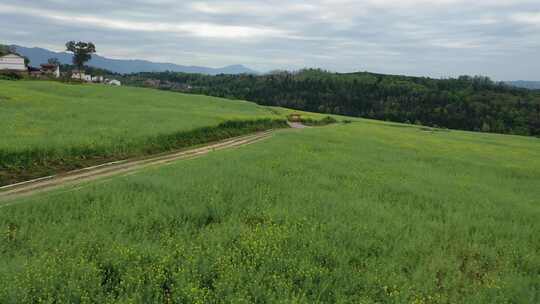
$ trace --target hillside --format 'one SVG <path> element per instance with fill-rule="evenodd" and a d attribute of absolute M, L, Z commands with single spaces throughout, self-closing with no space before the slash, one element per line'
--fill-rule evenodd
<path fill-rule="evenodd" d="M 314 112 L 345 115 L 407 123 L 412 123 L 463 130 L 510 134 L 540 136 L 540 93 L 516 88 L 500 83 L 495 83 L 484 77 L 473 77 L 463 76 L 456 79 L 437 79 L 368 73 L 368 72 L 344 74 L 326 72 L 318 70 L 304 70 L 294 73 L 283 72 L 267 75 L 226 75 L 210 76 L 176 73 L 144 73 L 129 75 L 123 78 L 123 83 L 141 86 L 151 86 L 172 90 L 253 101 L 263 105 L 280 106 Z"/>
<path fill-rule="evenodd" d="M 532 90 L 540 90 L 540 81 L 509 81 L 505 83 L 516 87 L 529 89 Z"/>
<path fill-rule="evenodd" d="M 216 152 L 205 157 L 88 185 L 74 191 L 62 191 L 15 202 L 0 209 L 0 226 L 4 232 L 0 237 L 0 302 L 182 303 L 537 303 L 539 299 L 540 234 L 540 141 L 535 138 L 450 131 L 356 119 L 351 123 L 299 130 L 280 130 L 269 140 L 238 149 Z"/>
<path fill-rule="evenodd" d="M 220 68 L 214 68 L 195 66 L 185 66 L 169 63 L 158 63 L 145 60 L 127 60 L 107 58 L 99 55 L 93 55 L 91 60 L 88 63 L 89 66 L 103 69 L 122 74 L 141 72 L 160 72 L 167 71 L 191 73 L 196 73 L 212 75 L 223 74 L 256 74 L 257 72 L 242 65 L 233 65 Z M 46 49 L 34 47 L 30 48 L 14 45 L 18 53 L 29 58 L 32 65 L 39 66 L 39 64 L 46 63 L 49 58 L 58 58 L 62 64 L 72 64 L 72 55 L 65 52 L 54 52 Z"/>
<path fill-rule="evenodd" d="M 180 94 L 147 89 L 122 87 L 116 88 L 100 85 L 73 85 L 42 81 L 0 81 L 0 120 L 3 124 L 0 133 L 0 185 L 8 183 L 99 163 L 161 152 L 228 137 L 283 125 L 287 110 L 259 106 L 253 103 L 202 96 Z"/>

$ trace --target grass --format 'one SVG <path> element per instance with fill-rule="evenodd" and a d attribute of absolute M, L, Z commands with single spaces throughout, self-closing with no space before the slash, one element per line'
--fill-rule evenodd
<path fill-rule="evenodd" d="M 283 125 L 288 109 L 270 108 L 243 101 L 234 101 L 204 96 L 180 94 L 147 89 L 123 87 L 117 88 L 100 85 L 71 85 L 47 81 L 10 81 L 0 80 L 0 120 L 2 124 L 0 135 L 0 185 L 6 184 L 109 161 L 146 155 L 153 152 L 186 147 L 193 143 L 202 143 L 232 135 L 237 135 L 255 130 Z M 261 122 L 253 128 L 253 121 Z M 172 137 L 177 141 L 171 143 Z M 225 122 L 230 123 L 223 128 Z M 231 126 L 236 128 L 233 133 Z"/>
<path fill-rule="evenodd" d="M 222 151 L 200 158 L 88 185 L 82 189 L 25 199 L 0 209 L 0 303 L 421 303 L 540 303 L 540 140 L 533 138 L 449 131 L 428 133 L 417 127 L 355 119 L 347 124 L 334 124 L 327 127 L 279 131 L 272 139 L 239 149 Z"/>

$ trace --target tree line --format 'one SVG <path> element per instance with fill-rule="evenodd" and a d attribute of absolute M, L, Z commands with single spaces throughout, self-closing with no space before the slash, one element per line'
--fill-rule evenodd
<path fill-rule="evenodd" d="M 474 77 L 462 76 L 458 78 L 442 79 L 375 74 L 366 72 L 342 74 L 310 69 L 297 72 L 277 72 L 264 75 L 221 75 L 213 76 L 170 72 L 152 73 L 138 73 L 124 76 L 124 82 L 132 85 L 156 87 L 162 89 L 252 101 L 262 105 L 281 106 L 301 110 L 324 113 L 345 115 L 455 129 L 511 134 L 540 136 L 540 92 L 512 87 L 502 83 L 496 83 L 486 77 L 478 76 Z"/>

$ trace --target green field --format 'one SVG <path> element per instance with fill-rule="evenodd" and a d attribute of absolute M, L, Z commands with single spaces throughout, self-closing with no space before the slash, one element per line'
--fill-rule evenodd
<path fill-rule="evenodd" d="M 289 111 L 284 109 L 264 107 L 244 101 L 234 101 L 198 95 L 188 95 L 147 89 L 122 87 L 118 88 L 99 85 L 72 85 L 43 81 L 0 81 L 0 185 L 49 174 L 60 171 L 73 169 L 113 160 L 139 156 L 237 135 L 259 128 L 268 128 L 267 123 L 245 128 L 224 128 L 217 125 L 229 121 L 242 122 L 266 119 L 283 119 Z M 205 132 L 192 133 L 208 127 L 215 128 Z M 174 144 L 170 144 L 171 138 L 175 140 Z"/>
<path fill-rule="evenodd" d="M 0 303 L 440 303 L 540 303 L 540 140 L 533 138 L 423 129 L 418 127 L 361 120 L 318 128 L 278 131 L 271 139 L 238 149 L 216 152 L 202 158 L 179 162 L 162 168 L 145 170 L 137 174 L 89 184 L 84 188 L 25 199 L 0 208 Z"/>

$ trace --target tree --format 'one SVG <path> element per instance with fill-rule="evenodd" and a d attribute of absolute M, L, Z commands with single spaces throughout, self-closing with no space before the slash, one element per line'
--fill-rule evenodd
<path fill-rule="evenodd" d="M 3 56 L 8 54 L 15 53 L 15 49 L 11 46 L 0 44 L 0 56 Z"/>
<path fill-rule="evenodd" d="M 91 42 L 80 42 L 70 41 L 66 43 L 66 50 L 73 53 L 73 64 L 78 67 L 79 71 L 82 71 L 84 64 L 90 60 L 92 56 L 92 54 L 96 52 L 95 45 Z M 82 73 L 80 73 L 81 77 L 82 80 Z"/>
<path fill-rule="evenodd" d="M 491 129 L 489 124 L 487 122 L 483 122 L 481 130 L 483 132 L 490 132 Z"/>
<path fill-rule="evenodd" d="M 61 64 L 58 58 L 49 58 L 47 62 L 49 63 L 47 64 L 52 64 L 57 66 L 61 66 L 59 65 Z"/>

